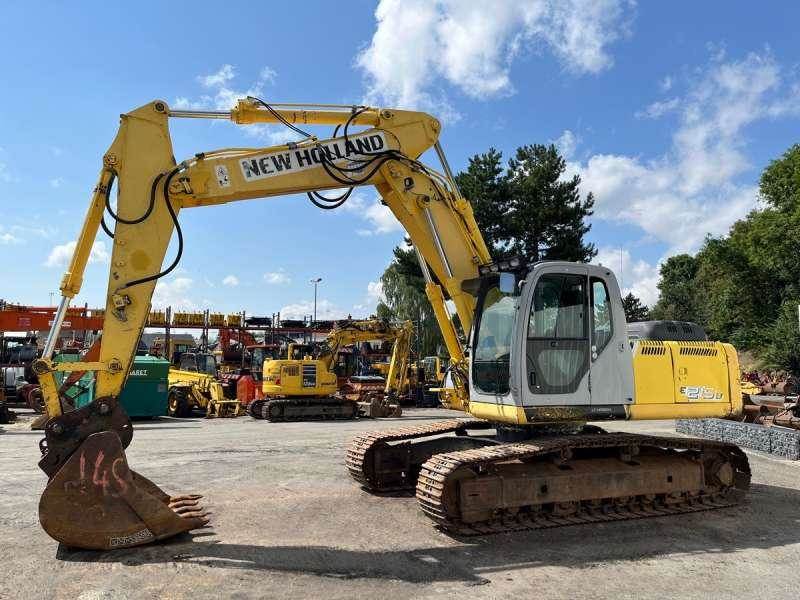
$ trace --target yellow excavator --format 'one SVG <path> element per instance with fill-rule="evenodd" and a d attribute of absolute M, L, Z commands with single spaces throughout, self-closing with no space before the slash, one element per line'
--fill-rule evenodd
<path fill-rule="evenodd" d="M 329 419 L 353 419 L 361 415 L 373 417 L 401 416 L 401 410 L 396 401 L 396 392 L 402 389 L 404 383 L 397 371 L 407 369 L 408 353 L 413 325 L 409 322 L 396 326 L 382 319 L 348 320 L 337 322 L 314 357 L 308 355 L 301 358 L 294 358 L 293 345 L 289 345 L 286 359 L 269 359 L 264 361 L 262 390 L 264 398 L 252 401 L 248 406 L 248 412 L 252 417 L 274 421 Z M 334 369 L 339 351 L 345 346 L 359 342 L 389 340 L 395 342 L 384 394 L 372 396 L 362 402 L 350 399 L 339 393 L 338 377 Z"/>
<path fill-rule="evenodd" d="M 119 131 L 107 152 L 72 259 L 60 287 L 62 296 L 41 358 L 35 364 L 49 415 L 39 464 L 49 479 L 38 506 L 41 525 L 51 537 L 72 547 L 106 549 L 139 545 L 205 526 L 208 520 L 196 494 L 170 495 L 128 466 L 124 450 L 132 440 L 132 426 L 118 400 L 148 315 L 155 283 L 175 269 L 186 243 L 178 219 L 180 210 L 307 191 L 313 204 L 328 210 L 342 205 L 354 187 L 371 184 L 405 229 L 417 253 L 427 292 L 451 360 L 452 395 L 472 417 L 361 435 L 347 449 L 346 466 L 355 479 L 370 490 L 415 488 L 421 511 L 446 531 L 471 534 L 690 512 L 735 504 L 750 484 L 747 456 L 735 445 L 695 439 L 605 432 L 587 421 L 728 416 L 742 411 L 736 350 L 718 342 L 638 342 L 630 349 L 619 288 L 612 272 L 604 266 L 545 261 L 527 265 L 516 259 L 493 263 L 469 204 L 459 191 L 440 145 L 441 122 L 426 113 L 364 106 L 274 105 L 248 96 L 229 111 L 177 110 L 158 100 L 121 115 Z M 79 291 L 92 245 L 101 227 L 113 240 L 100 356 L 88 362 L 54 363 L 51 356 L 70 302 Z M 302 140 L 268 148 L 232 148 L 199 152 L 176 165 L 168 125 L 170 118 L 225 119 L 241 125 L 270 123 L 290 127 Z M 62 404 L 54 374 L 69 370 L 95 371 L 95 401 L 75 411 Z M 304 131 L 306 125 L 335 125 L 333 137 L 319 138 Z M 439 159 L 441 172 L 421 162 L 421 155 L 432 148 Z M 172 234 L 177 237 L 177 254 L 162 266 Z M 116 210 L 110 204 L 114 181 L 118 181 Z"/>

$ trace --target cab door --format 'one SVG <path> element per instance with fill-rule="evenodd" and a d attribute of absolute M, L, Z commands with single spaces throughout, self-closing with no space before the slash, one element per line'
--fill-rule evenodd
<path fill-rule="evenodd" d="M 590 382 L 591 402 L 592 406 L 609 406 L 633 403 L 633 366 L 631 350 L 627 337 L 626 320 L 618 287 L 615 277 L 609 270 L 598 266 L 589 266 L 590 342 Z"/>
<path fill-rule="evenodd" d="M 537 266 L 528 276 L 521 324 L 525 331 L 521 353 L 524 358 L 523 381 L 520 386 L 524 406 L 573 405 L 588 405 L 590 401 L 589 379 L 590 367 L 590 320 L 588 310 L 588 274 L 586 266 L 561 263 Z"/>

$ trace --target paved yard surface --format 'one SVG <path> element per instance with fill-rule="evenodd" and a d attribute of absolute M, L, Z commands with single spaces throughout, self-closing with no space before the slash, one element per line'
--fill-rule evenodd
<path fill-rule="evenodd" d="M 401 420 L 272 424 L 247 417 L 229 420 L 171 419 L 137 423 L 135 437 L 127 453 L 130 465 L 171 492 L 192 491 L 202 492 L 214 513 L 212 529 L 161 544 L 114 552 L 62 551 L 37 525 L 37 501 L 46 480 L 37 467 L 39 433 L 28 431 L 29 418 L 0 428 L 0 598 L 79 598 L 84 600 L 127 598 L 347 598 L 378 599 L 411 598 L 797 598 L 800 594 L 800 464 L 749 453 L 755 481 L 745 506 L 708 513 L 490 536 L 482 539 L 455 539 L 436 530 L 417 509 L 414 497 L 374 497 L 361 490 L 347 475 L 343 465 L 344 445 L 357 432 L 457 416 L 445 410 L 409 410 Z M 615 424 L 609 429 L 674 434 L 673 422 Z"/>

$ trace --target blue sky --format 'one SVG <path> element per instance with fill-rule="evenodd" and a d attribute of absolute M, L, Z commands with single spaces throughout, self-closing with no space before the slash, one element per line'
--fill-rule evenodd
<path fill-rule="evenodd" d="M 719 235 L 757 204 L 757 182 L 762 167 L 798 140 L 800 77 L 796 23 L 800 22 L 800 5 L 792 3 L 634 3 L 621 0 L 497 2 L 455 1 L 427 2 L 390 0 L 381 2 L 258 3 L 227 8 L 217 2 L 169 3 L 43 3 L 33 10 L 27 2 L 4 2 L 0 110 L 0 298 L 42 305 L 57 288 L 100 167 L 100 159 L 115 135 L 119 114 L 159 97 L 173 106 L 224 108 L 238 93 L 255 92 L 273 102 L 370 103 L 427 110 L 446 121 L 442 140 L 454 169 L 464 169 L 469 156 L 496 146 L 508 156 L 519 144 L 557 142 L 569 160 L 569 172 L 583 175 L 583 189 L 597 195 L 590 239 L 600 248 L 599 260 L 620 272 L 623 285 L 650 303 L 655 300 L 658 262 L 676 252 L 696 250 L 707 233 Z M 331 215 L 297 196 L 183 211 L 181 217 L 187 243 L 180 271 L 158 286 L 154 305 L 300 316 L 311 312 L 312 277 L 321 277 L 319 315 L 369 314 L 380 294 L 379 278 L 403 234 L 367 188 Z M 277 127 L 252 130 L 223 123 L 178 120 L 171 125 L 176 158 L 227 146 L 279 143 L 289 138 Z M 102 305 L 110 244 L 100 236 L 78 303 Z"/>

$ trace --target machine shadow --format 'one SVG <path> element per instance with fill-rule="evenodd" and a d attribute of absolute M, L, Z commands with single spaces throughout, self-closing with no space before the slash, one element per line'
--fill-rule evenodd
<path fill-rule="evenodd" d="M 730 554 L 747 549 L 765 549 L 800 543 L 800 516 L 773 518 L 786 506 L 800 504 L 800 490 L 760 484 L 754 484 L 748 501 L 740 507 L 704 513 L 494 535 L 483 538 L 452 539 L 452 545 L 400 551 L 354 550 L 323 546 L 279 546 L 236 544 L 204 539 L 210 532 L 180 536 L 167 543 L 111 552 L 100 552 L 60 549 L 58 558 L 66 561 L 117 563 L 134 566 L 145 564 L 180 563 L 216 568 L 296 572 L 346 579 L 364 578 L 400 580 L 411 583 L 456 582 L 481 585 L 492 572 L 552 566 L 580 569 L 591 568 L 600 562 L 632 562 L 664 555 Z"/>

